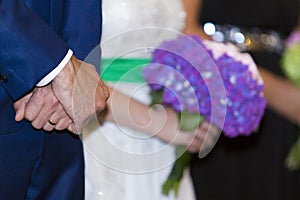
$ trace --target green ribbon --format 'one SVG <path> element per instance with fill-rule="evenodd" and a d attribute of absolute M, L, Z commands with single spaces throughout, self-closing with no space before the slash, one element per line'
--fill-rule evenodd
<path fill-rule="evenodd" d="M 119 58 L 115 59 L 111 58 L 102 58 L 101 61 L 101 76 L 102 80 L 107 81 L 116 82 L 120 81 L 125 82 L 140 83 L 144 83 L 145 81 L 142 75 L 142 71 L 143 67 L 149 63 L 151 59 L 129 58 Z"/>

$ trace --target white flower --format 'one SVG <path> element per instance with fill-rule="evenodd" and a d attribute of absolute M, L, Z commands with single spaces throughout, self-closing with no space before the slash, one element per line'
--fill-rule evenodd
<path fill-rule="evenodd" d="M 257 66 L 251 56 L 247 53 L 242 53 L 239 49 L 238 47 L 231 43 L 223 43 L 206 40 L 203 40 L 203 43 L 207 49 L 211 50 L 213 55 L 214 59 L 218 59 L 220 57 L 225 54 L 246 65 L 248 65 L 249 69 L 252 74 L 253 78 L 259 82 L 257 83 L 263 84 L 263 81 L 261 76 L 258 71 Z"/>

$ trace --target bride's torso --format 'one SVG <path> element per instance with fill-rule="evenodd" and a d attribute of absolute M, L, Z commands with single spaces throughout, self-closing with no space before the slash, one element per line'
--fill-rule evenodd
<path fill-rule="evenodd" d="M 86 199 L 99 199 L 100 194 L 103 199 L 116 200 L 120 199 L 127 200 L 135 200 L 139 199 L 148 200 L 158 199 L 171 200 L 176 199 L 172 196 L 163 196 L 161 192 L 161 186 L 169 174 L 175 158 L 174 146 L 163 142 L 156 138 L 140 132 L 132 130 L 107 122 L 98 127 L 96 119 L 88 127 L 83 141 L 85 146 L 86 158 L 86 175 L 87 185 Z M 103 58 L 129 57 L 134 58 L 146 58 L 150 56 L 151 50 L 164 40 L 170 39 L 177 36 L 184 26 L 185 13 L 180 0 L 103 0 L 103 30 L 101 46 Z M 110 84 L 131 97 L 136 99 L 146 104 L 152 102 L 149 94 L 150 88 L 142 83 L 115 82 Z M 191 185 L 188 186 L 190 179 L 185 178 L 185 184 L 182 183 L 179 195 L 185 196 L 181 199 L 189 200 L 194 199 Z M 109 148 L 104 146 L 108 144 Z"/>
<path fill-rule="evenodd" d="M 107 57 L 124 56 L 125 53 L 127 57 L 145 57 L 144 50 L 150 47 L 155 47 L 162 41 L 176 36 L 182 29 L 184 25 L 185 14 L 180 0 L 103 0 L 103 6 L 102 4 L 103 14 L 102 43 L 102 52 L 103 57 Z"/>

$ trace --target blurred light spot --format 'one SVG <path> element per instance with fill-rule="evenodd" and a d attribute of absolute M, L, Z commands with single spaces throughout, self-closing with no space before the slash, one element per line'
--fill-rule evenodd
<path fill-rule="evenodd" d="M 212 37 L 215 41 L 219 42 L 223 42 L 225 37 L 224 38 L 224 34 L 221 32 L 215 32 L 215 33 Z"/>
<path fill-rule="evenodd" d="M 244 34 L 243 34 L 239 32 L 237 32 L 236 34 L 235 32 L 234 39 L 237 43 L 241 44 L 245 42 L 245 38 Z"/>
<path fill-rule="evenodd" d="M 216 30 L 216 28 L 214 24 L 210 22 L 206 22 L 208 23 L 205 23 L 203 27 L 204 31 L 207 35 L 211 35 L 210 36 L 215 34 Z"/>

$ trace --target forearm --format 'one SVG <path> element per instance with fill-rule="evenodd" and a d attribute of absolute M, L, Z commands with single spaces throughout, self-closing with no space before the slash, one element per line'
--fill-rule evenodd
<path fill-rule="evenodd" d="M 287 80 L 281 77 L 275 75 L 264 69 L 258 69 L 264 81 L 264 94 L 267 101 L 269 107 L 287 118 L 295 123 L 300 124 L 300 89 Z"/>
<path fill-rule="evenodd" d="M 204 32 L 199 21 L 201 13 L 202 4 L 202 0 L 182 0 L 182 2 L 184 9 L 186 13 L 185 24 L 185 26 L 182 32 L 186 34 L 196 34 L 202 37 L 202 38 L 209 39 L 209 38 Z"/>
<path fill-rule="evenodd" d="M 105 120 L 113 122 L 119 125 L 125 126 L 129 128 L 147 133 L 151 135 L 159 134 L 158 138 L 164 131 L 170 131 L 175 132 L 178 130 L 177 115 L 173 110 L 169 109 L 158 108 L 150 107 L 122 93 L 117 90 L 110 88 L 110 93 L 111 95 L 107 102 L 107 107 L 108 111 L 104 119 Z M 170 121 L 175 123 L 169 123 Z"/>
<path fill-rule="evenodd" d="M 184 145 L 188 147 L 189 151 L 194 152 L 198 152 L 201 146 L 204 145 L 203 148 L 207 148 L 214 145 L 214 141 L 218 138 L 219 132 L 216 128 L 212 127 L 210 130 L 207 122 L 203 123 L 193 131 L 188 132 L 180 131 L 179 126 L 179 122 L 177 113 L 173 109 L 169 108 L 157 107 L 159 108 L 150 107 L 135 100 L 127 96 L 116 90 L 110 89 L 111 96 L 107 102 L 107 112 L 105 116 L 103 111 L 98 117 L 100 123 L 104 121 L 110 121 L 122 126 L 147 133 L 151 136 L 154 136 L 164 141 L 177 145 Z"/>
<path fill-rule="evenodd" d="M 186 13 L 185 24 L 185 29 L 190 29 L 195 28 L 199 26 L 199 22 L 198 22 L 200 14 L 200 9 L 202 4 L 202 0 L 182 0 L 182 2 L 184 9 Z"/>

